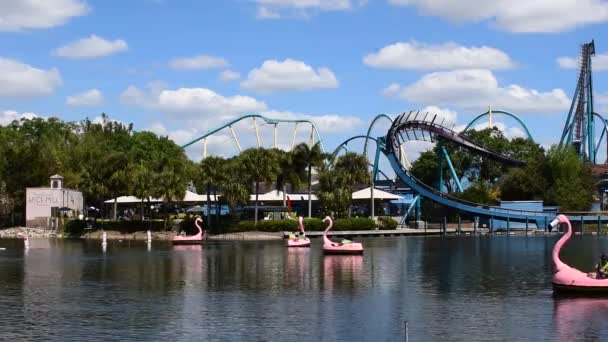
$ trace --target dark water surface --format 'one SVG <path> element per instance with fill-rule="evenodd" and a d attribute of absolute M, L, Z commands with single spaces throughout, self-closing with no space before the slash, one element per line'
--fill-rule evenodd
<path fill-rule="evenodd" d="M 321 239 L 314 240 L 311 249 L 286 249 L 283 241 L 261 242 L 211 242 L 202 247 L 178 247 L 156 242 L 148 252 L 144 243 L 110 242 L 105 255 L 99 243 L 92 241 L 34 240 L 26 253 L 20 240 L 0 240 L 0 278 L 0 340 L 15 341 L 33 340 L 82 341 L 88 340 L 207 341 L 404 341 L 404 320 L 409 320 L 409 341 L 564 341 L 608 339 L 608 299 L 555 299 L 551 290 L 551 249 L 557 237 L 496 236 L 492 237 L 449 237 L 360 239 L 366 248 L 364 256 L 323 256 L 320 250 Z M 603 250 L 608 250 L 608 237 L 574 237 L 561 254 L 571 265 L 588 269 Z"/>

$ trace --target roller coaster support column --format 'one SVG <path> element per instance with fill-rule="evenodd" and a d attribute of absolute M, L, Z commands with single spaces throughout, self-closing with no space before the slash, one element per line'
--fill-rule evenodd
<path fill-rule="evenodd" d="M 379 159 L 381 151 L 381 148 L 385 143 L 384 137 L 378 137 L 376 145 L 376 151 L 374 159 L 372 175 L 371 176 L 371 185 L 370 189 L 371 195 L 370 194 L 371 202 L 370 206 L 371 210 L 371 218 L 375 220 L 375 201 L 374 197 L 375 181 L 378 171 L 378 167 Z"/>
<path fill-rule="evenodd" d="M 400 222 L 401 225 L 405 225 L 408 217 L 412 209 L 415 208 L 416 214 L 415 220 L 419 222 L 419 207 L 420 195 L 415 195 L 417 196 L 414 196 L 413 200 L 410 204 L 407 210 L 402 218 Z"/>
<path fill-rule="evenodd" d="M 439 174 L 439 178 L 438 191 L 443 192 L 443 154 L 440 152 L 438 155 L 438 160 Z M 441 149 L 443 146 L 440 141 L 439 145 L 440 143 Z"/>
<path fill-rule="evenodd" d="M 274 148 L 278 148 L 277 142 L 278 142 L 277 128 L 277 124 L 275 122 L 274 127 Z"/>
<path fill-rule="evenodd" d="M 446 148 L 442 144 L 441 149 L 443 154 L 446 160 L 452 176 L 457 187 L 459 192 L 463 192 L 459 177 L 456 173 Z"/>
<path fill-rule="evenodd" d="M 262 147 L 261 146 L 261 142 L 260 139 L 259 132 L 257 124 L 256 119 L 257 118 L 253 117 L 253 123 L 256 136 L 256 139 L 258 148 Z"/>
<path fill-rule="evenodd" d="M 240 154 L 241 151 L 242 153 L 242 149 L 237 137 L 232 127 L 233 126 L 229 126 L 231 132 L 236 144 Z"/>
<path fill-rule="evenodd" d="M 296 139 L 297 135 L 297 129 L 298 123 L 296 122 L 294 126 L 293 136 L 292 149 L 291 147 L 292 151 L 295 146 Z"/>
<path fill-rule="evenodd" d="M 207 138 L 204 138 L 203 143 L 203 158 L 204 160 L 207 156 Z"/>

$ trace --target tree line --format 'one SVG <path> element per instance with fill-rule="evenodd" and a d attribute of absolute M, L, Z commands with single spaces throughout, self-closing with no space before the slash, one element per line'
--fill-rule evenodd
<path fill-rule="evenodd" d="M 359 184 L 366 184 L 369 180 L 367 160 L 364 156 L 353 153 L 348 153 L 330 162 L 318 143 L 312 146 L 303 143 L 288 152 L 279 149 L 251 148 L 234 157 L 227 158 L 216 156 L 206 158 L 197 163 L 189 159 L 182 148 L 165 136 L 160 136 L 148 131 L 135 131 L 132 126 L 111 120 L 104 114 L 99 121 L 84 120 L 77 122 L 65 122 L 55 118 L 44 118 L 23 119 L 0 127 L 0 214 L 20 213 L 22 218 L 25 211 L 25 188 L 46 185 L 51 174 L 61 174 L 64 178 L 65 187 L 82 191 L 87 205 L 102 207 L 105 200 L 126 195 L 133 195 L 139 198 L 161 198 L 167 203 L 183 197 L 188 186 L 192 184 L 200 191 L 219 196 L 220 202 L 234 208 L 238 205 L 248 203 L 250 193 L 256 194 L 255 209 L 257 219 L 258 203 L 257 198 L 262 187 L 283 190 L 289 185 L 293 191 L 305 190 L 311 196 L 313 184 L 313 176 L 316 172 L 320 180 L 318 192 L 324 212 L 332 212 L 337 215 L 345 215 L 350 204 L 350 192 Z M 309 200 L 308 215 L 312 214 Z M 144 202 L 140 206 L 142 218 Z"/>
<path fill-rule="evenodd" d="M 597 190 L 594 183 L 590 163 L 581 159 L 573 148 L 553 146 L 547 151 L 540 145 L 529 139 L 519 138 L 507 139 L 501 131 L 494 127 L 477 131 L 473 130 L 463 133 L 474 141 L 491 150 L 526 162 L 526 166 L 521 168 L 513 167 L 473 154 L 449 141 L 440 141 L 432 150 L 424 152 L 412 165 L 411 173 L 427 184 L 439 187 L 438 166 L 441 145 L 446 147 L 455 170 L 462 182 L 469 183 L 463 193 L 458 193 L 455 183 L 449 174 L 447 162 L 442 160 L 444 172 L 443 187 L 452 194 L 472 202 L 491 205 L 496 205 L 502 200 L 543 200 L 545 205 L 558 206 L 565 211 L 578 211 L 589 210 Z"/>

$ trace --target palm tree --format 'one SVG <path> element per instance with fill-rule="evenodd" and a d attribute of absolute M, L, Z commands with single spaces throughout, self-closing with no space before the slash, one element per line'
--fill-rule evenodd
<path fill-rule="evenodd" d="M 370 182 L 370 176 L 368 170 L 368 162 L 366 156 L 359 154 L 350 152 L 339 157 L 335 162 L 331 168 L 323 169 L 320 175 L 320 180 L 321 190 L 319 194 L 320 199 L 326 211 L 335 211 L 339 214 L 342 214 L 347 211 L 349 217 L 350 213 L 352 198 L 352 192 L 357 185 L 366 184 Z"/>
<path fill-rule="evenodd" d="M 241 153 L 238 158 L 241 163 L 242 169 L 244 173 L 244 178 L 248 179 L 250 183 L 255 183 L 255 216 L 254 221 L 257 226 L 258 214 L 258 205 L 259 187 L 261 182 L 270 182 L 274 180 L 279 171 L 279 162 L 277 158 L 277 155 L 264 148 L 250 148 Z"/>
<path fill-rule="evenodd" d="M 249 199 L 250 189 L 250 185 L 243 176 L 241 161 L 238 157 L 234 157 L 224 161 L 223 176 L 221 179 L 220 186 L 222 190 L 222 196 L 232 210 L 238 204 L 245 204 Z"/>
<path fill-rule="evenodd" d="M 224 174 L 226 161 L 224 158 L 217 156 L 212 156 L 203 159 L 199 165 L 195 183 L 198 188 L 206 188 L 207 202 L 207 215 L 208 225 L 211 226 L 211 210 L 210 198 L 212 189 L 217 204 L 217 190 L 222 181 Z M 216 206 L 216 214 L 219 214 L 218 209 Z M 217 223 L 219 223 L 218 219 Z"/>
<path fill-rule="evenodd" d="M 277 192 L 281 189 L 283 193 L 283 206 L 286 206 L 286 184 L 289 183 L 292 189 L 298 189 L 306 176 L 305 171 L 305 166 L 299 159 L 295 157 L 294 153 L 272 148 L 271 152 L 276 154 L 279 165 L 279 171 L 276 180 L 276 188 Z"/>
<path fill-rule="evenodd" d="M 303 163 L 307 169 L 308 181 L 308 217 L 310 218 L 312 215 L 312 202 L 311 198 L 312 192 L 312 167 L 319 168 L 322 166 L 327 155 L 322 152 L 320 143 L 318 142 L 311 147 L 305 143 L 302 143 L 294 147 L 293 153 L 298 162 Z"/>

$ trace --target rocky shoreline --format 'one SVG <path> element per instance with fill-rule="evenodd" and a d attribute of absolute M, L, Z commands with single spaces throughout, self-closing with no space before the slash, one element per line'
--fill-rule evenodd
<path fill-rule="evenodd" d="M 3 229 L 0 230 L 0 239 L 5 238 L 22 238 L 26 236 L 30 238 L 53 238 L 58 237 L 55 231 L 53 230 L 38 228 L 16 227 L 11 228 Z"/>

